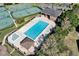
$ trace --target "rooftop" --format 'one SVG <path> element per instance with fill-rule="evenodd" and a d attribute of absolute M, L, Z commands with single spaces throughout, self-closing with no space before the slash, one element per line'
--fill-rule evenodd
<path fill-rule="evenodd" d="M 44 13 L 51 16 L 57 17 L 61 15 L 62 11 L 63 10 L 51 8 L 46 8 L 42 10 L 42 13 Z"/>
<path fill-rule="evenodd" d="M 22 46 L 26 48 L 27 49 L 28 49 L 32 46 L 34 45 L 34 41 L 33 41 L 30 39 L 26 37 L 26 38 L 21 41 L 20 44 Z"/>

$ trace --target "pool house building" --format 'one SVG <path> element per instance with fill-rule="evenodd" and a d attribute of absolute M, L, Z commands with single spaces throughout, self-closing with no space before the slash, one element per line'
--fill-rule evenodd
<path fill-rule="evenodd" d="M 36 17 L 28 23 L 26 24 L 21 28 L 16 31 L 10 35 L 9 35 L 7 40 L 9 44 L 10 44 L 20 51 L 21 52 L 26 55 L 29 55 L 34 54 L 34 51 L 37 50 L 35 49 L 39 47 L 42 42 L 43 42 L 45 37 L 50 33 L 51 33 L 51 29 L 52 29 L 56 26 L 55 22 L 54 22 L 43 16 L 39 17 Z"/>

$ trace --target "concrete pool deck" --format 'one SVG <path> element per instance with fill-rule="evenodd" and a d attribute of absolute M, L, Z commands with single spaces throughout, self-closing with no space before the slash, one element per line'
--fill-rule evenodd
<path fill-rule="evenodd" d="M 21 28 L 15 32 L 11 34 L 8 38 L 8 43 L 12 45 L 14 45 L 15 48 L 17 48 L 24 53 L 26 53 L 27 56 L 29 53 L 33 53 L 35 49 L 34 47 L 38 47 L 39 46 L 41 42 L 38 42 L 40 41 L 38 40 L 43 41 L 43 39 L 42 35 L 44 35 L 44 36 L 48 34 L 49 32 L 50 34 L 50 29 L 54 28 L 56 26 L 54 22 L 45 17 L 41 16 L 43 17 L 37 17 L 32 20 Z M 34 45 L 33 45 L 28 49 L 27 49 L 21 45 L 20 46 L 21 42 L 22 41 L 27 37 L 24 33 L 26 33 L 24 32 L 28 30 L 39 21 L 40 21 L 40 20 L 45 22 L 48 23 L 48 26 L 36 37 L 34 41 Z M 13 35 L 17 34 L 16 35 L 16 36 Z M 31 39 L 30 38 L 30 40 L 31 40 Z"/>

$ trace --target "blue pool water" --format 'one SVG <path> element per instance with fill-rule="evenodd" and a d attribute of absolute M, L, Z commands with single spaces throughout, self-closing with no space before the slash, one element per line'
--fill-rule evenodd
<path fill-rule="evenodd" d="M 43 21 L 40 21 L 38 22 L 34 25 L 28 30 L 24 33 L 27 37 L 33 39 L 31 40 L 35 40 L 38 35 L 48 26 L 48 23 L 47 23 Z"/>

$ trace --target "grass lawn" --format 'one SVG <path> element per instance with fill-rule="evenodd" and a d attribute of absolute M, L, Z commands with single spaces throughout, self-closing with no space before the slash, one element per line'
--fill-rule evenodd
<path fill-rule="evenodd" d="M 3 39 L 6 34 L 14 30 L 15 28 L 15 26 L 11 26 L 11 27 L 1 30 L 0 31 L 0 41 L 1 43 Z"/>

